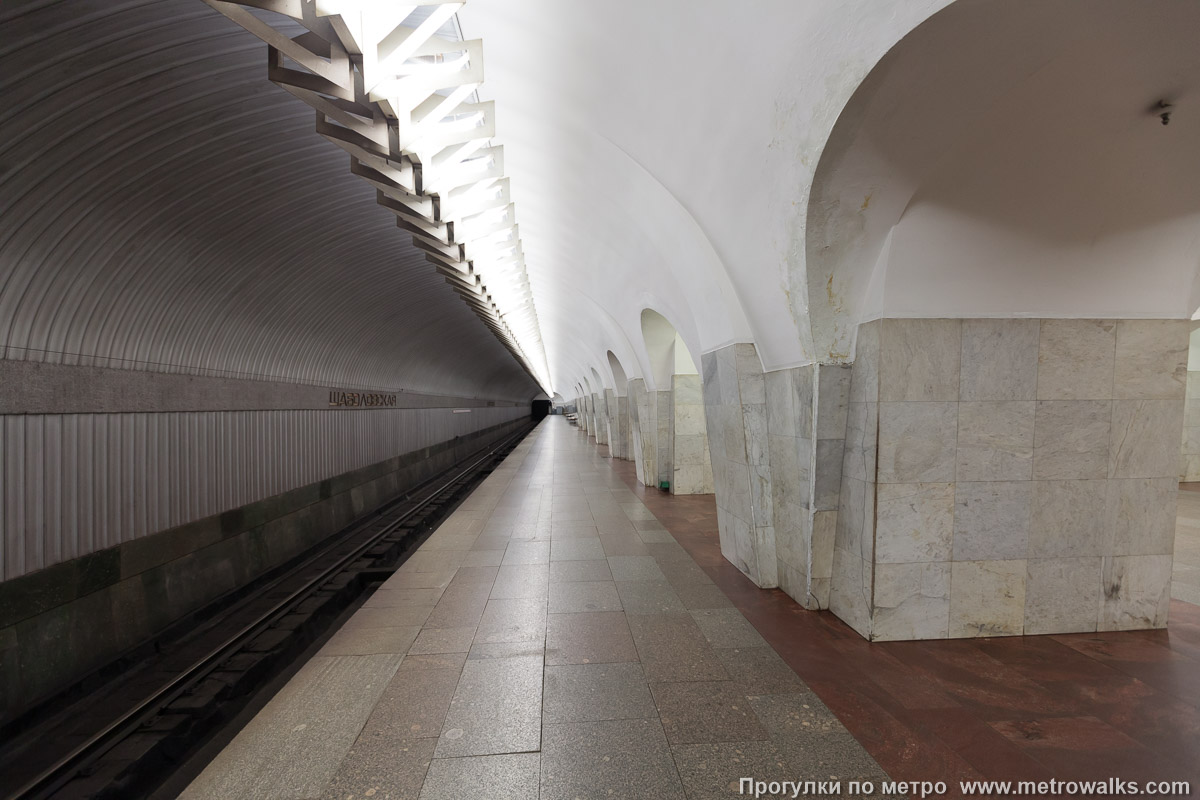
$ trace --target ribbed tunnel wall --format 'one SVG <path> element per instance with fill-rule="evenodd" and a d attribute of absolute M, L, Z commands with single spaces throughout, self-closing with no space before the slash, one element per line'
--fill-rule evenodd
<path fill-rule="evenodd" d="M 538 387 L 376 202 L 374 189 L 350 173 L 348 156 L 315 133 L 312 110 L 267 80 L 267 47 L 198 0 L 46 0 L 0 4 L 0 289 L 0 534 L 0 687 L 7 700 L 0 721 L 206 601 L 300 551 L 392 495 L 513 428 L 499 426 L 527 416 Z M 364 391 L 396 396 L 390 408 L 330 407 L 330 391 Z"/>

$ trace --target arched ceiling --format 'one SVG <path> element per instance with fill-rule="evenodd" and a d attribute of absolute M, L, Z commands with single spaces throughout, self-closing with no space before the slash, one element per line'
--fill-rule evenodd
<path fill-rule="evenodd" d="M 812 294 L 827 289 L 832 303 L 813 305 L 814 335 L 822 350 L 849 356 L 858 323 L 879 316 L 959 317 L 993 316 L 1186 318 L 1200 301 L 1196 281 L 1200 260 L 1200 52 L 1200 4 L 1170 0 L 1057 0 L 1053 3 L 959 2 L 939 12 L 899 43 L 860 86 L 836 125 L 816 175 L 809 212 L 808 279 Z M 1174 103 L 1169 125 L 1163 125 L 1154 106 L 1161 98 Z"/>
<path fill-rule="evenodd" d="M 0 6 L 0 78 L 4 100 L 0 115 L 0 356 L 12 358 L 494 398 L 527 400 L 539 391 L 536 384 L 411 243 L 369 185 L 350 174 L 347 155 L 315 134 L 312 110 L 266 80 L 266 47 L 198 0 L 71 0 Z"/>

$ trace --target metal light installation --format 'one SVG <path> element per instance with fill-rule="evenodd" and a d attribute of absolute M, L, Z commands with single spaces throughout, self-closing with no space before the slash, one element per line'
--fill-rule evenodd
<path fill-rule="evenodd" d="M 490 142 L 495 133 L 494 103 L 474 101 L 483 77 L 482 42 L 438 35 L 464 3 L 438 0 L 408 3 L 378 0 L 202 0 L 268 45 L 268 78 L 316 110 L 316 131 L 351 155 L 351 171 L 376 187 L 378 202 L 396 214 L 397 223 L 544 390 L 550 391 L 549 371 L 503 162 L 503 148 Z"/>

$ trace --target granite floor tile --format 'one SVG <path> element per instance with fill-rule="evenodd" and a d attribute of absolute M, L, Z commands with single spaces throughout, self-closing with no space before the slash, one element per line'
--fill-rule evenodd
<path fill-rule="evenodd" d="M 461 566 L 466 567 L 493 566 L 499 566 L 502 562 L 505 550 L 484 549 L 482 550 L 474 550 L 465 554 L 462 560 Z"/>
<path fill-rule="evenodd" d="M 674 590 L 687 609 L 692 610 L 699 609 L 732 608 L 733 604 L 721 589 L 713 584 L 693 583 L 678 583 L 673 585 Z"/>
<path fill-rule="evenodd" d="M 320 657 L 309 660 L 184 791 L 181 797 L 196 800 L 211 798 L 218 800 L 237 797 L 319 797 L 333 779 L 377 701 L 399 666 L 401 655 L 383 655 Z"/>
<path fill-rule="evenodd" d="M 628 624 L 648 679 L 652 681 L 704 681 L 727 680 L 729 676 L 718 657 L 691 616 L 687 614 L 647 614 L 628 616 Z"/>
<path fill-rule="evenodd" d="M 743 796 L 741 779 L 749 777 L 768 782 L 805 779 L 792 769 L 783 752 L 774 741 L 767 740 L 753 741 L 691 744 L 678 744 L 671 747 L 688 800 L 729 800 L 734 797 Z"/>
<path fill-rule="evenodd" d="M 566 613 L 620 611 L 622 606 L 615 584 L 611 581 L 556 583 L 549 586 L 549 612 L 554 613 Z"/>
<path fill-rule="evenodd" d="M 548 614 L 546 665 L 629 662 L 638 660 L 638 654 L 625 614 L 621 612 L 592 612 L 571 614 Z"/>
<path fill-rule="evenodd" d="M 468 653 L 477 629 L 473 626 L 454 628 L 427 628 L 420 631 L 408 652 L 411 655 L 420 655 L 454 653 Z"/>
<path fill-rule="evenodd" d="M 467 582 L 459 583 L 452 581 L 424 623 L 426 627 L 437 628 L 460 627 L 472 627 L 478 624 L 488 600 L 492 584 L 491 580 L 477 583 Z"/>
<path fill-rule="evenodd" d="M 582 537 L 578 538 L 551 540 L 550 562 L 599 560 L 605 558 L 605 552 L 600 539 L 596 537 L 591 538 Z"/>
<path fill-rule="evenodd" d="M 539 564 L 500 566 L 490 594 L 490 599 L 507 599 L 538 598 L 544 600 L 547 596 L 550 571 L 548 565 Z"/>
<path fill-rule="evenodd" d="M 756 717 L 772 737 L 806 736 L 827 733 L 847 733 L 846 729 L 832 712 L 813 692 L 805 690 L 801 683 L 798 691 L 785 694 L 768 694 L 751 696 L 748 701 Z"/>
<path fill-rule="evenodd" d="M 360 735 L 396 741 L 423 738 L 437 738 L 440 734 L 449 707 L 460 677 L 458 669 L 425 669 L 409 671 L 397 671 L 383 692 L 367 720 Z"/>
<path fill-rule="evenodd" d="M 394 608 L 403 607 L 433 607 L 441 597 L 445 587 L 389 589 L 381 587 L 371 594 L 362 607 Z"/>
<path fill-rule="evenodd" d="M 740 648 L 767 646 L 766 642 L 758 632 L 736 608 L 720 608 L 692 610 L 691 615 L 712 646 L 719 648 L 733 647 Z"/>
<path fill-rule="evenodd" d="M 665 581 L 666 577 L 653 557 L 648 555 L 634 556 L 609 556 L 607 560 L 615 581 Z"/>
<path fill-rule="evenodd" d="M 342 631 L 357 628 L 392 628 L 419 627 L 427 623 L 433 611 L 429 606 L 407 606 L 396 608 L 373 608 L 363 607 L 343 624 Z"/>
<path fill-rule="evenodd" d="M 396 571 L 380 588 L 380 590 L 419 589 L 430 588 L 445 588 L 455 576 L 456 570 L 450 569 L 436 572 L 408 572 Z"/>
<path fill-rule="evenodd" d="M 377 798 L 389 800 L 418 800 L 437 744 L 436 739 L 397 739 L 374 736 L 360 736 L 342 761 L 337 772 L 321 794 L 321 800 L 345 800 L 349 798 Z"/>
<path fill-rule="evenodd" d="M 471 660 L 466 661 L 439 740 L 436 757 L 441 758 L 508 753 L 532 752 L 539 749 L 541 742 L 542 659 L 535 656 Z"/>
<path fill-rule="evenodd" d="M 650 554 L 649 548 L 633 530 L 626 533 L 614 534 L 601 534 L 599 538 L 602 544 L 605 556 L 631 557 L 636 556 L 646 556 Z"/>
<path fill-rule="evenodd" d="M 476 632 L 475 642 L 483 643 L 544 641 L 546 626 L 546 602 L 540 598 L 518 598 L 516 599 L 495 599 L 489 600 Z"/>
<path fill-rule="evenodd" d="M 745 648 L 719 648 L 716 652 L 730 678 L 737 683 L 743 692 L 748 695 L 773 694 L 783 694 L 806 690 L 805 685 L 787 663 L 770 647 L 753 646 Z"/>
<path fill-rule="evenodd" d="M 623 581 L 615 584 L 625 611 L 630 614 L 650 614 L 685 613 L 688 609 L 670 584 L 664 581 Z"/>
<path fill-rule="evenodd" d="M 495 579 L 498 571 L 497 566 L 473 566 L 469 567 L 461 567 L 456 570 L 450 584 L 455 585 L 486 583 L 490 585 Z"/>
<path fill-rule="evenodd" d="M 750 741 L 770 738 L 768 732 L 755 715 L 749 701 L 738 685 L 730 681 L 690 681 L 682 683 L 658 682 L 650 685 L 668 741 L 673 744 Z"/>
<path fill-rule="evenodd" d="M 609 581 L 613 579 L 606 558 L 598 560 L 551 562 L 549 566 L 549 579 L 551 583 L 586 581 Z"/>
<path fill-rule="evenodd" d="M 661 725 L 658 720 L 640 719 L 546 725 L 542 752 L 541 800 L 685 800 L 685 794 Z"/>
<path fill-rule="evenodd" d="M 502 565 L 537 564 L 549 563 L 550 542 L 544 541 L 511 541 L 504 554 Z"/>
<path fill-rule="evenodd" d="M 430 766 L 419 800 L 462 800 L 466 798 L 486 798 L 490 800 L 538 800 L 540 776 L 540 755 L 536 753 L 513 754 L 435 759 Z"/>
<path fill-rule="evenodd" d="M 657 718 L 658 714 L 640 663 L 609 663 L 601 664 L 550 666 L 545 667 L 545 683 L 543 699 L 543 719 L 545 724 L 623 719 Z"/>
<path fill-rule="evenodd" d="M 366 655 L 384 653 L 405 654 L 421 630 L 420 626 L 390 627 L 356 627 L 344 627 L 332 636 L 320 650 L 319 655 L 325 656 L 348 655 Z"/>

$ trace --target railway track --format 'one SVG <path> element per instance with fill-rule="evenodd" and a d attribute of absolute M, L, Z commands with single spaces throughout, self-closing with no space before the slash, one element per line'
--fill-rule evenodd
<path fill-rule="evenodd" d="M 178 639 L 154 645 L 156 652 L 125 674 L 59 710 L 21 733 L 19 742 L 0 747 L 0 782 L 5 800 L 100 800 L 146 798 L 250 703 L 265 686 L 307 652 L 341 614 L 389 576 L 444 518 L 534 427 L 532 423 L 498 443 L 485 448 L 337 534 L 296 563 Z"/>

